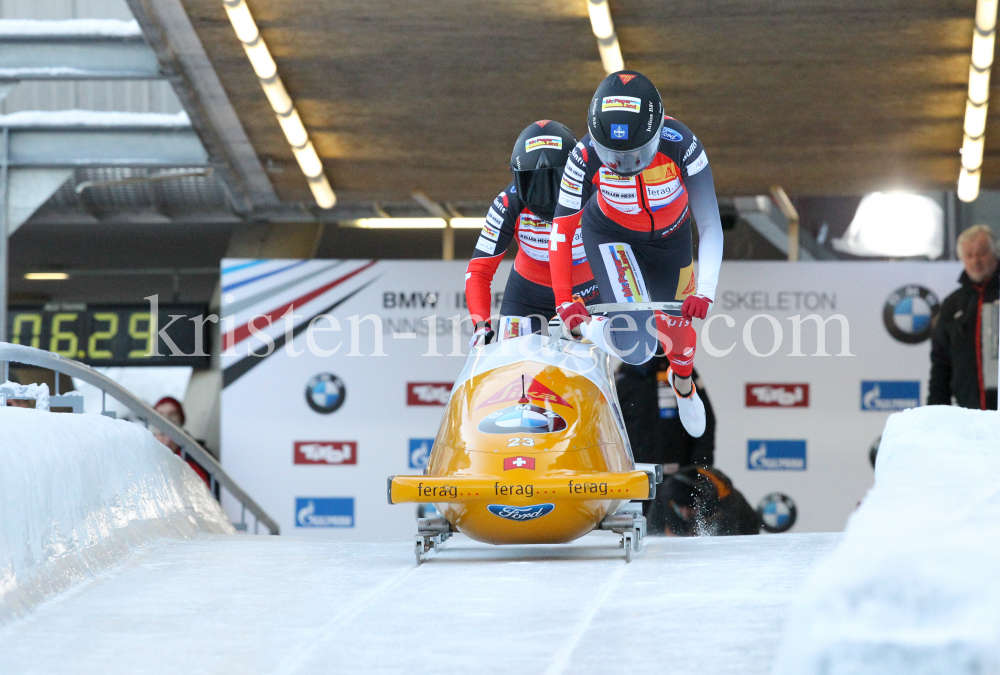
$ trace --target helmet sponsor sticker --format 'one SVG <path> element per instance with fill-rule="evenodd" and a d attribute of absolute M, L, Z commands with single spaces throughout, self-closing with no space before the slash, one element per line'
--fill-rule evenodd
<path fill-rule="evenodd" d="M 521 507 L 504 505 L 490 504 L 487 508 L 493 515 L 510 520 L 522 522 L 534 520 L 550 513 L 554 510 L 555 505 L 550 503 Z"/>
<path fill-rule="evenodd" d="M 483 433 L 502 434 L 527 433 L 542 434 L 558 432 L 567 428 L 567 422 L 559 414 L 536 405 L 528 404 L 517 404 L 492 413 L 483 418 L 477 429 Z"/>
<path fill-rule="evenodd" d="M 629 128 L 627 124 L 611 124 L 611 138 L 617 140 L 629 140 Z"/>
<path fill-rule="evenodd" d="M 534 378 L 525 386 L 520 378 L 511 381 L 501 389 L 493 394 L 476 408 L 477 409 L 492 405 L 517 401 L 525 396 L 529 399 L 545 401 L 566 407 L 573 408 L 571 404 L 548 387 Z"/>
<path fill-rule="evenodd" d="M 619 74 L 618 76 L 622 83 L 622 84 L 626 85 L 638 75 L 635 74 Z"/>
<path fill-rule="evenodd" d="M 612 111 L 625 111 L 637 113 L 641 113 L 641 99 L 635 97 L 621 96 L 610 96 L 602 98 L 601 112 Z"/>
<path fill-rule="evenodd" d="M 677 131 L 666 126 L 664 126 L 661 131 L 661 138 L 670 141 L 675 142 L 679 142 L 683 140 L 682 134 Z"/>
<path fill-rule="evenodd" d="M 692 176 L 698 173 L 708 166 L 707 156 L 704 150 L 701 153 L 691 164 L 687 165 L 687 175 Z"/>
<path fill-rule="evenodd" d="M 525 143 L 525 149 L 527 153 L 535 150 L 546 148 L 561 150 L 562 146 L 562 138 L 558 136 L 538 136 L 528 139 Z"/>

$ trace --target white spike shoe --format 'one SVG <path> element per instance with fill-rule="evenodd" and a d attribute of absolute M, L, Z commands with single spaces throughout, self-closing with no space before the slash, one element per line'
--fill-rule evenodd
<path fill-rule="evenodd" d="M 688 434 L 696 438 L 700 437 L 704 434 L 706 426 L 706 414 L 704 405 L 698 394 L 692 377 L 691 392 L 686 396 L 681 395 L 674 384 L 674 370 L 668 369 L 668 380 L 672 386 L 677 399 L 679 416 L 684 427 Z"/>

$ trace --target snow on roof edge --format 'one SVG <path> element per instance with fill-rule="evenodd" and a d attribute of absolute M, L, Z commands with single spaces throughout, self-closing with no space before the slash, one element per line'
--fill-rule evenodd
<path fill-rule="evenodd" d="M 59 36 L 132 37 L 143 36 L 137 20 L 95 19 L 46 20 L 18 19 L 0 19 L 0 37 Z"/>
<path fill-rule="evenodd" d="M 191 127 L 190 118 L 184 110 L 175 114 L 77 110 L 64 110 L 60 111 L 20 111 L 0 116 L 0 127 L 123 127 Z"/>

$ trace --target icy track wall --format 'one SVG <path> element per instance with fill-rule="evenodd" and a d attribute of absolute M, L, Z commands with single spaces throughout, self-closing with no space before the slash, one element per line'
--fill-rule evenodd
<path fill-rule="evenodd" d="M 889 417 L 878 453 L 875 484 L 849 522 L 841 545 L 810 575 L 789 618 L 783 643 L 772 674 L 776 675 L 900 673 L 984 675 L 1000 672 L 1000 417 L 1000 413 L 936 406 L 912 409 Z"/>
<path fill-rule="evenodd" d="M 95 415 L 58 414 L 21 408 L 0 407 L 0 625 L 27 613 L 42 600 L 123 561 L 136 548 L 166 538 L 189 538 L 199 532 L 234 533 L 233 528 L 199 477 L 188 466 L 139 425 Z"/>

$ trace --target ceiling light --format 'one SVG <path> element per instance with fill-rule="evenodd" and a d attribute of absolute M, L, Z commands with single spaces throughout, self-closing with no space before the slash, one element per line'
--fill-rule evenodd
<path fill-rule="evenodd" d="M 973 201 L 978 197 L 981 172 L 989 93 L 990 70 L 992 65 L 995 42 L 998 0 L 978 0 L 975 20 L 966 111 L 963 128 L 964 132 L 960 173 L 957 190 L 958 199 L 967 202 Z"/>
<path fill-rule="evenodd" d="M 472 229 L 481 229 L 486 223 L 486 218 L 477 218 L 457 217 L 450 220 L 451 224 L 453 228 Z"/>
<path fill-rule="evenodd" d="M 353 227 L 373 229 L 378 228 L 402 228 L 429 229 L 443 229 L 445 226 L 445 220 L 441 218 L 368 218 L 342 222 L 341 225 L 348 227 Z"/>
<path fill-rule="evenodd" d="M 593 33 L 597 37 L 600 56 L 606 73 L 610 74 L 624 69 L 624 63 L 607 0 L 587 0 L 588 7 Z"/>
<path fill-rule="evenodd" d="M 69 279 L 69 274 L 62 272 L 37 272 L 33 273 L 26 273 L 23 277 L 27 280 L 45 281 L 58 280 L 65 280 Z"/>
<path fill-rule="evenodd" d="M 309 138 L 308 133 L 294 105 L 278 74 L 276 65 L 244 0 L 223 0 L 227 14 L 254 70 L 300 167 L 304 173 L 316 203 L 322 208 L 332 208 L 336 203 L 336 196 L 323 171 L 322 163 Z"/>
<path fill-rule="evenodd" d="M 859 256 L 874 257 L 912 257 L 925 256 L 931 260 L 941 256 L 944 246 L 944 213 L 940 205 L 933 199 L 921 195 L 902 193 L 876 193 L 863 196 L 854 218 L 843 237 L 830 241 L 836 250 Z"/>

